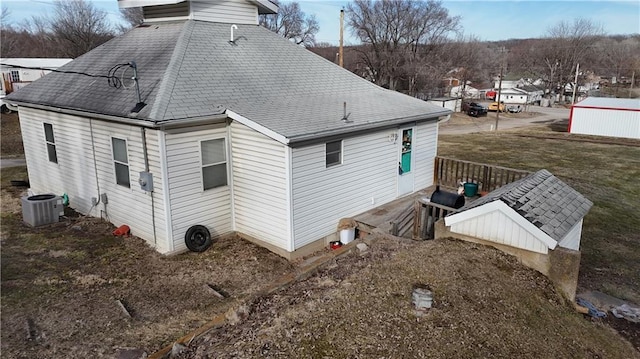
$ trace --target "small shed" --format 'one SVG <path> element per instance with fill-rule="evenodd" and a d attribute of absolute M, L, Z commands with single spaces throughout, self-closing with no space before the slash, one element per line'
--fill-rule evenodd
<path fill-rule="evenodd" d="M 455 97 L 437 97 L 439 98 L 434 98 L 427 100 L 428 103 L 456 112 L 461 111 L 461 102 L 459 98 Z"/>
<path fill-rule="evenodd" d="M 474 237 L 529 251 L 546 254 L 558 246 L 577 251 L 579 250 L 583 219 L 593 203 L 545 169 L 541 170 L 520 180 L 510 183 L 463 207 L 457 212 L 446 217 L 445 222 L 446 226 L 451 226 L 451 232 Z"/>
<path fill-rule="evenodd" d="M 506 253 L 516 256 L 524 265 L 536 270 L 548 277 L 568 299 L 574 300 L 580 264 L 580 245 L 583 220 L 593 203 L 545 169 L 540 171 L 506 185 L 463 207 L 457 212 L 445 217 L 444 222 L 436 224 L 436 238 L 453 237 L 468 241 L 492 246 Z"/>
<path fill-rule="evenodd" d="M 578 134 L 627 138 L 640 139 L 640 99 L 629 99 L 589 97 L 572 106 L 569 122 L 569 133 Z"/>

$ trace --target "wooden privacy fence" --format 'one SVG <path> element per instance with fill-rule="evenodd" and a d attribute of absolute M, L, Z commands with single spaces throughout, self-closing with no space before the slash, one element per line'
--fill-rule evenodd
<path fill-rule="evenodd" d="M 446 187 L 457 188 L 460 181 L 477 183 L 480 191 L 490 192 L 504 185 L 520 179 L 532 173 L 527 171 L 460 160 L 441 157 L 435 157 L 434 172 L 434 184 L 438 184 Z"/>

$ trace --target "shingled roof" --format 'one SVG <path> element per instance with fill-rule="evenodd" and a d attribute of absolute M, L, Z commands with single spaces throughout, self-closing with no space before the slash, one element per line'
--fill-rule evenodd
<path fill-rule="evenodd" d="M 543 169 L 519 180 L 501 187 L 461 208 L 458 213 L 498 200 L 503 202 L 527 220 L 558 242 L 570 231 L 572 227 L 582 219 L 594 204 L 578 192 L 546 170 Z"/>
<path fill-rule="evenodd" d="M 155 125 L 190 119 L 226 114 L 231 111 L 290 140 L 299 140 L 346 133 L 410 121 L 435 120 L 451 111 L 399 93 L 381 88 L 287 40 L 262 27 L 254 25 L 237 25 L 238 29 L 234 31 L 235 41 L 230 43 L 230 24 L 189 20 L 148 24 L 138 27 L 119 37 L 115 38 L 59 69 L 106 76 L 111 66 L 136 61 L 142 99 L 147 105 L 135 115 L 135 119 L 151 122 Z M 107 79 L 60 73 L 52 73 L 10 96 L 10 100 L 26 106 L 35 105 L 59 111 L 67 109 L 125 119 L 132 117 L 131 110 L 138 100 L 134 88 L 118 89 L 107 86 Z M 342 121 L 345 101 L 349 121 Z"/>

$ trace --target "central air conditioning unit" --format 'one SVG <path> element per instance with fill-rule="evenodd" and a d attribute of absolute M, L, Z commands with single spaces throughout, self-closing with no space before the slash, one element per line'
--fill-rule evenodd
<path fill-rule="evenodd" d="M 23 221 L 29 225 L 34 227 L 58 222 L 60 216 L 64 215 L 64 207 L 62 197 L 51 194 L 40 194 L 42 195 L 26 196 L 21 198 L 22 204 Z"/>

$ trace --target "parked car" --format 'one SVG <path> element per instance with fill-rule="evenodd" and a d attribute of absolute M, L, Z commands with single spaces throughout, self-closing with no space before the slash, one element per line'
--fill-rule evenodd
<path fill-rule="evenodd" d="M 500 102 L 500 104 L 498 107 L 498 102 L 493 102 L 489 105 L 488 110 L 491 111 L 497 111 L 504 112 L 506 111 L 506 107 L 504 103 L 505 102 Z"/>
<path fill-rule="evenodd" d="M 509 106 L 507 107 L 507 111 L 511 113 L 518 113 L 522 111 L 522 107 L 519 105 L 515 106 Z"/>
<path fill-rule="evenodd" d="M 470 103 L 466 111 L 466 112 L 469 116 L 476 117 L 483 116 L 487 115 L 487 109 L 483 106 L 479 104 L 475 103 Z"/>

